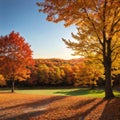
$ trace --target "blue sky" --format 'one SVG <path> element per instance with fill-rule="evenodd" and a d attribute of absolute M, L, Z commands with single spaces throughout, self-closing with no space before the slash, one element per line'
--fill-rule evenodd
<path fill-rule="evenodd" d="M 0 0 L 0 35 L 5 35 L 9 34 L 12 31 L 19 32 L 21 36 L 23 36 L 27 42 L 31 45 L 31 49 L 33 50 L 33 57 L 36 58 L 59 58 L 66 59 L 77 58 L 70 55 L 73 53 L 70 49 L 66 48 L 66 46 L 61 39 L 62 38 L 71 39 L 71 32 L 72 32 L 76 33 L 76 29 L 75 26 L 71 26 L 67 28 L 64 27 L 63 22 L 58 23 L 54 23 L 46 21 L 46 15 L 38 12 L 38 8 L 36 4 L 36 2 L 41 1 L 39 0 Z"/>

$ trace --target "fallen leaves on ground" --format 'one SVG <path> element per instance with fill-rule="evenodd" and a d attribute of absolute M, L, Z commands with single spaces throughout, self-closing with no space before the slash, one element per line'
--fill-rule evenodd
<path fill-rule="evenodd" d="M 0 120 L 120 120 L 120 99 L 118 98 L 113 99 L 109 100 L 105 100 L 101 98 L 95 98 L 68 96 L 58 96 L 30 95 L 25 94 L 9 93 L 0 93 Z"/>

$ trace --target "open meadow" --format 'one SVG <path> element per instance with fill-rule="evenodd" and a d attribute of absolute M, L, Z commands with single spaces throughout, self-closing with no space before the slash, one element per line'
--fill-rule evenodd
<path fill-rule="evenodd" d="M 0 120 L 119 120 L 120 118 L 120 99 L 116 98 L 108 100 L 103 99 L 104 94 L 104 90 L 99 90 L 79 89 L 75 88 L 77 89 L 51 89 L 31 90 L 18 90 L 17 89 L 15 93 L 10 93 L 10 91 L 8 90 L 0 90 Z M 115 92 L 116 96 L 120 97 L 119 96 L 119 92 Z"/>

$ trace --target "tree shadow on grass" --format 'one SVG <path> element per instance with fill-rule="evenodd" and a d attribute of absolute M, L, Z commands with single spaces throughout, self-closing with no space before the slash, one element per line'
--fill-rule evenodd
<path fill-rule="evenodd" d="M 92 90 L 88 88 L 87 90 L 87 88 L 83 89 L 79 88 L 81 89 L 71 89 L 71 91 L 64 91 L 62 90 L 58 92 L 55 92 L 55 94 L 60 94 L 70 96 L 84 96 L 94 94 L 100 94 L 104 92 L 103 90 Z"/>
<path fill-rule="evenodd" d="M 102 99 L 100 100 L 93 105 L 89 107 L 87 107 L 89 108 L 84 111 L 79 113 L 76 113 L 75 115 L 68 117 L 62 120 L 86 120 L 86 116 L 88 115 L 95 109 L 105 101 L 106 100 Z M 88 103 L 86 104 L 93 103 L 94 103 L 94 99 L 93 101 L 88 101 Z M 94 118 L 90 118 L 90 120 L 96 120 Z M 89 119 L 88 118 L 88 120 L 89 120 Z M 107 119 L 106 118 L 106 120 L 107 120 Z"/>
<path fill-rule="evenodd" d="M 92 99 L 84 100 L 80 100 L 72 106 L 71 105 L 70 109 L 75 109 L 75 110 L 80 108 L 93 102 L 97 99 L 94 98 Z"/>
<path fill-rule="evenodd" d="M 23 113 L 23 114 L 12 117 L 4 119 L 1 120 L 27 120 L 32 117 L 37 117 L 35 116 L 45 114 L 45 111 L 43 110 L 41 111 L 32 111 L 28 113 Z"/>
<path fill-rule="evenodd" d="M 11 106 L 10 106 L 3 108 L 0 109 L 1 113 L 0 111 L 0 120 L 15 120 L 17 119 L 26 120 L 30 117 L 34 117 L 38 115 L 41 115 L 46 113 L 48 105 L 53 102 L 66 98 L 66 96 L 53 96 L 51 97 L 45 98 L 41 100 L 33 101 L 29 103 L 29 101 L 27 104 L 27 100 L 25 103 L 14 104 Z M 15 101 L 12 102 L 15 103 Z"/>
<path fill-rule="evenodd" d="M 102 113 L 100 118 L 98 119 L 101 120 L 120 120 L 120 99 L 118 98 L 114 98 L 116 99 L 107 100 L 107 102 Z"/>
<path fill-rule="evenodd" d="M 88 119 L 93 120 L 97 120 L 95 119 L 100 120 L 120 120 L 120 99 L 118 98 L 114 98 L 116 99 L 112 99 L 108 100 L 102 99 L 98 101 L 93 105 L 83 112 L 78 113 L 70 117 L 68 117 L 65 119 L 63 120 L 67 120 L 70 119 L 70 120 L 74 119 L 83 120 L 87 120 L 86 117 L 90 114 L 92 113 L 91 112 L 98 109 L 98 106 L 99 108 L 101 104 L 105 103 L 103 107 L 104 107 L 103 111 L 99 117 L 99 113 L 97 114 L 94 113 L 92 117 L 91 115 L 90 118 Z M 91 103 L 94 103 L 94 100 L 92 101 L 89 100 L 88 103 L 89 105 L 89 101 Z M 86 104 L 85 102 L 85 104 L 84 107 Z M 97 119 L 96 117 L 97 115 Z"/>
<path fill-rule="evenodd" d="M 0 109 L 1 110 L 13 109 L 17 107 L 23 106 L 24 107 L 31 107 L 35 108 L 35 107 L 48 105 L 48 104 L 56 101 L 59 100 L 66 98 L 66 96 L 53 96 L 49 98 L 44 98 L 44 99 L 33 102 L 28 103 L 30 102 L 26 103 L 26 102 L 22 104 L 20 102 L 19 104 L 10 106 Z M 24 98 L 23 97 L 23 99 L 24 99 Z M 13 102 L 14 102 L 14 101 L 13 100 Z"/>

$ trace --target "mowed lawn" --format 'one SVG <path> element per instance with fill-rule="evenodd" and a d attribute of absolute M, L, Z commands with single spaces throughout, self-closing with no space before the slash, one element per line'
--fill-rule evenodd
<path fill-rule="evenodd" d="M 104 95 L 104 90 L 98 89 L 94 89 L 94 90 L 87 88 L 66 88 L 68 89 L 63 88 L 59 88 L 55 89 L 51 88 L 52 89 L 35 89 L 19 90 L 18 89 L 14 91 L 16 92 L 14 93 L 27 94 L 32 94 L 47 95 L 53 95 L 60 96 L 58 95 L 63 96 L 79 96 L 90 97 L 99 98 L 103 98 L 105 94 Z M 120 97 L 120 92 L 118 91 L 114 91 L 114 93 L 116 97 Z M 0 90 L 0 92 L 9 92 L 12 90 Z"/>
<path fill-rule="evenodd" d="M 15 93 L 10 93 L 10 90 L 6 91 L 4 90 L 0 90 L 0 120 L 120 120 L 120 98 L 115 98 L 110 100 L 106 100 L 102 98 L 104 95 L 104 91 L 102 90 L 92 90 L 80 88 L 80 89 L 75 88 L 77 89 L 50 89 L 30 90 L 18 90 L 17 89 Z M 116 95 L 119 96 L 119 92 L 115 92 Z"/>

